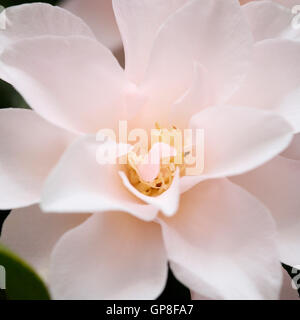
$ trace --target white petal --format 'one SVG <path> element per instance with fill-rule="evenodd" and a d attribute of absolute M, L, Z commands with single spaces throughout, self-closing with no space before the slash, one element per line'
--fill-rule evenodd
<path fill-rule="evenodd" d="M 286 264 L 293 266 L 300 265 L 300 253 L 299 249 L 300 243 L 300 211 L 299 213 L 300 203 L 299 193 L 300 185 L 300 161 L 297 161 L 281 157 L 277 157 L 261 167 L 246 174 L 232 178 L 235 183 L 237 183 L 253 194 L 265 204 L 272 214 L 277 224 L 279 235 L 278 240 L 278 244 L 280 251 L 281 261 Z"/>
<path fill-rule="evenodd" d="M 131 185 L 125 173 L 121 171 L 119 173 L 122 179 L 124 186 L 133 194 L 138 198 L 162 211 L 166 216 L 170 216 L 174 215 L 177 211 L 179 204 L 180 197 L 179 182 L 180 182 L 179 175 L 179 170 L 177 170 L 172 183 L 168 190 L 156 197 L 147 196 L 138 191 L 135 187 Z"/>
<path fill-rule="evenodd" d="M 189 121 L 193 115 L 212 104 L 211 95 L 211 84 L 209 83 L 208 72 L 202 65 L 196 64 L 194 68 L 194 79 L 191 87 L 172 105 L 170 119 L 171 117 L 170 123 L 178 128 L 186 129 L 188 126 Z"/>
<path fill-rule="evenodd" d="M 292 129 L 288 123 L 279 115 L 266 111 L 253 108 L 235 107 L 211 107 L 206 109 L 194 116 L 191 120 L 191 127 L 194 129 L 202 129 L 204 133 L 204 170 L 202 175 L 194 176 L 186 176 L 181 179 L 181 185 L 182 191 L 189 189 L 195 184 L 207 178 L 212 178 L 230 176 L 240 174 L 251 170 L 268 161 L 278 154 L 287 147 L 292 138 Z"/>
<path fill-rule="evenodd" d="M 179 8 L 189 1 L 187 0 L 113 0 L 113 6 L 119 28 L 122 35 L 125 52 L 126 66 L 126 73 L 131 80 L 138 83 L 143 78 L 145 70 L 148 64 L 151 51 L 155 37 L 160 27 L 167 18 Z"/>
<path fill-rule="evenodd" d="M 112 6 L 112 0 L 65 0 L 59 5 L 71 12 L 77 16 L 82 18 L 90 27 L 93 31 L 99 41 L 106 46 L 112 50 L 119 49 L 122 45 L 120 34 L 116 22 Z"/>
<path fill-rule="evenodd" d="M 145 80 L 142 85 L 146 93 L 152 97 L 151 106 L 151 114 L 143 109 L 145 119 L 154 123 L 152 118 L 160 119 L 159 115 L 163 116 L 163 109 L 180 97 L 191 86 L 194 76 L 194 65 L 196 61 L 208 70 L 209 77 L 208 81 L 212 84 L 215 101 L 220 102 L 229 97 L 236 89 L 247 70 L 252 43 L 252 36 L 246 20 L 243 16 L 240 5 L 234 0 L 221 1 L 213 0 L 192 0 L 170 17 L 160 29 L 154 44 Z"/>
<path fill-rule="evenodd" d="M 50 289 L 55 299 L 109 299 L 113 300 L 126 299 L 155 299 L 164 288 L 167 277 L 167 262 L 160 229 L 156 223 L 145 223 L 124 213 L 109 212 L 102 214 L 95 214 L 80 226 L 64 235 L 56 246 L 52 255 L 51 280 Z"/>
<path fill-rule="evenodd" d="M 275 38 L 292 39 L 296 39 L 300 40 L 300 29 L 293 28 L 291 22 L 294 16 L 291 11 L 291 10 L 275 3 L 270 1 L 251 1 L 245 6 L 243 6 L 243 10 L 250 24 L 254 37 L 255 41 L 258 41 Z"/>
<path fill-rule="evenodd" d="M 300 48 L 300 42 L 288 40 L 266 40 L 256 44 L 254 48 L 254 57 L 253 66 L 246 78 L 241 87 L 231 99 L 230 103 L 236 105 L 246 106 L 274 110 L 290 119 L 295 131 L 300 130 L 300 107 L 297 103 L 297 96 L 299 99 L 300 77 L 300 66 L 299 62 Z"/>
<path fill-rule="evenodd" d="M 272 0 L 280 4 L 289 8 L 291 8 L 296 5 L 299 5 L 299 1 L 297 0 Z"/>
<path fill-rule="evenodd" d="M 17 6 L 8 7 L 2 14 L 5 24 L 5 28 L 0 28 L 0 52 L 10 44 L 19 40 L 47 35 L 58 36 L 75 36 L 73 35 L 83 36 L 95 39 L 94 35 L 86 24 L 80 19 L 61 8 L 44 3 L 36 3 L 32 4 L 25 4 Z"/>
<path fill-rule="evenodd" d="M 39 201 L 43 184 L 52 167 L 56 164 L 61 155 L 74 138 L 74 136 L 67 132 L 50 124 L 40 117 L 34 112 L 30 110 L 20 109 L 2 109 L 0 112 L 0 144 L 1 148 L 0 159 L 0 209 L 10 209 L 30 205 Z"/>
<path fill-rule="evenodd" d="M 286 271 L 282 267 L 283 279 L 280 295 L 279 299 L 282 300 L 297 300 L 299 299 L 299 295 L 297 291 L 292 286 L 292 280 L 291 278 Z M 206 297 L 198 294 L 194 292 L 191 292 L 192 301 L 193 300 L 211 300 Z"/>
<path fill-rule="evenodd" d="M 45 184 L 42 197 L 42 210 L 49 212 L 101 212 L 113 210 L 128 212 L 144 220 L 151 220 L 156 216 L 158 209 L 143 203 L 125 188 L 118 173 L 119 167 L 117 164 L 101 164 L 97 162 L 97 155 L 101 150 L 105 150 L 106 144 L 97 142 L 95 137 L 81 137 L 70 146 L 64 154 L 58 164 L 50 174 Z"/>
<path fill-rule="evenodd" d="M 47 214 L 40 211 L 39 207 L 36 205 L 25 208 L 13 210 L 8 216 L 4 222 L 1 237 L 1 242 L 16 253 L 35 268 L 38 273 L 47 281 L 50 261 L 50 257 L 53 247 L 62 235 L 67 231 L 75 227 L 81 223 L 86 219 L 87 215 L 70 215 Z"/>
<path fill-rule="evenodd" d="M 123 102 L 123 91 L 126 83 L 123 70 L 109 50 L 96 41 L 85 37 L 54 37 L 46 36 L 38 38 L 19 41 L 3 52 L 0 58 L 0 64 L 4 71 L 8 80 L 23 96 L 34 110 L 50 121 L 63 127 L 78 132 L 96 132 L 101 128 L 112 128 L 117 122 L 124 107 Z"/>
<path fill-rule="evenodd" d="M 277 110 L 286 120 L 290 123 L 294 130 L 294 133 L 299 133 L 300 131 L 300 103 L 299 105 L 300 97 L 300 84 L 298 88 L 298 89 L 289 94 L 285 97 Z"/>
<path fill-rule="evenodd" d="M 163 230 L 163 235 L 171 268 L 178 279 L 196 293 L 212 299 L 271 299 L 278 298 L 281 284 L 282 273 L 275 238 L 275 225 L 267 210 L 253 197 L 237 186 L 224 179 L 220 179 L 202 183 L 183 196 L 179 211 L 174 217 L 165 219 L 161 222 Z"/>

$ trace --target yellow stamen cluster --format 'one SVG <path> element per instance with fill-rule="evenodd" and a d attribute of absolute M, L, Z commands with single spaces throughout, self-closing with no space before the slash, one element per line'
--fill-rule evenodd
<path fill-rule="evenodd" d="M 138 172 L 137 168 L 137 164 L 141 163 L 143 157 L 132 150 L 128 155 L 128 161 L 127 172 L 130 183 L 139 191 L 144 194 L 148 196 L 158 196 L 164 192 L 169 188 L 172 183 L 176 170 L 179 165 L 175 163 L 174 157 L 171 157 L 169 163 L 166 164 L 161 161 L 160 166 L 160 171 L 157 177 L 151 182 L 145 181 L 141 178 Z M 161 130 L 161 140 L 163 139 L 163 135 L 166 133 L 166 129 L 162 129 L 156 124 L 157 129 Z M 180 166 L 180 172 L 182 173 L 184 170 L 184 166 Z M 174 126 L 170 131 L 176 129 Z"/>

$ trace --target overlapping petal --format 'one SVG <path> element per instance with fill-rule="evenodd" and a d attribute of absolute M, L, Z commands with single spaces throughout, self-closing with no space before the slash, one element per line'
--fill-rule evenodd
<path fill-rule="evenodd" d="M 212 84 L 215 95 L 215 102 L 223 102 L 234 92 L 247 71 L 252 45 L 252 35 L 247 23 L 243 16 L 240 5 L 234 0 L 223 1 L 209 0 L 192 0 L 170 17 L 160 29 L 153 46 L 145 80 L 141 85 L 143 89 L 151 98 L 140 115 L 143 122 L 153 126 L 154 121 L 161 121 L 164 127 L 168 119 L 168 112 L 171 104 L 183 94 L 192 84 L 194 76 L 194 63 L 197 62 L 207 69 L 209 77 L 208 81 Z"/>
<path fill-rule="evenodd" d="M 257 167 L 268 161 L 285 149 L 290 142 L 293 136 L 291 126 L 280 116 L 274 113 L 253 108 L 235 107 L 225 106 L 227 107 L 214 107 L 206 108 L 191 119 L 191 127 L 194 129 L 199 129 L 203 130 L 204 136 L 204 170 L 200 176 L 186 176 L 181 179 L 181 191 L 186 191 L 198 182 L 208 178 L 225 177 L 244 173 Z M 195 146 L 198 148 L 202 146 Z"/>
<path fill-rule="evenodd" d="M 61 2 L 60 6 L 71 12 L 75 15 L 82 18 L 89 26 L 93 31 L 99 41 L 113 51 L 117 50 L 122 47 L 122 43 L 118 27 L 115 18 L 112 6 L 112 0 L 66 0 Z"/>
<path fill-rule="evenodd" d="M 289 8 L 291 8 L 296 5 L 300 5 L 299 4 L 298 0 L 273 0 L 273 1 L 278 3 Z"/>
<path fill-rule="evenodd" d="M 300 186 L 300 161 L 288 159 L 281 157 L 276 157 L 275 159 L 256 169 L 246 174 L 232 178 L 234 182 L 238 184 L 253 194 L 265 204 L 272 214 L 277 224 L 278 232 L 278 245 L 280 252 L 280 257 L 282 262 L 291 266 L 300 265 L 299 237 L 300 229 L 300 214 L 299 210 L 300 206 L 299 190 Z"/>
<path fill-rule="evenodd" d="M 103 152 L 98 148 L 106 148 L 107 144 L 98 142 L 95 137 L 82 137 L 77 140 L 64 154 L 60 161 L 49 176 L 44 186 L 41 208 L 48 212 L 102 212 L 114 210 L 128 212 L 144 220 L 152 220 L 157 213 L 158 209 L 149 205 L 145 204 L 128 191 L 123 185 L 120 177 L 118 173 L 119 170 L 117 164 L 99 164 L 97 161 L 97 155 Z"/>
<path fill-rule="evenodd" d="M 284 150 L 284 151 L 281 155 L 287 158 L 296 160 L 300 160 L 300 134 L 295 134 L 291 143 L 288 147 L 288 148 Z"/>
<path fill-rule="evenodd" d="M 138 191 L 130 182 L 128 178 L 124 172 L 120 172 L 120 176 L 125 187 L 133 194 L 138 198 L 147 203 L 162 211 L 166 216 L 170 216 L 174 215 L 177 211 L 179 205 L 180 197 L 180 184 L 179 171 L 177 170 L 171 185 L 168 190 L 156 197 L 147 196 Z"/>
<path fill-rule="evenodd" d="M 170 112 L 170 123 L 178 128 L 184 129 L 188 127 L 189 121 L 191 117 L 205 108 L 212 105 L 212 103 L 214 100 L 211 86 L 213 86 L 209 82 L 208 71 L 202 66 L 198 64 L 195 64 L 194 69 L 194 79 L 191 86 L 172 106 Z"/>
<path fill-rule="evenodd" d="M 113 0 L 113 4 L 114 10 L 123 41 L 125 51 L 126 65 L 126 73 L 131 80 L 138 83 L 143 79 L 145 71 L 149 62 L 150 53 L 157 33 L 159 29 L 166 19 L 179 8 L 189 1 L 187 0 Z"/>
<path fill-rule="evenodd" d="M 167 261 L 160 228 L 156 223 L 149 223 L 143 222 L 125 213 L 113 212 L 95 214 L 80 226 L 66 233 L 57 244 L 52 255 L 52 266 L 50 276 L 50 289 L 55 299 L 153 299 L 159 296 L 165 285 L 167 277 Z"/>
<path fill-rule="evenodd" d="M 95 37 L 87 25 L 79 18 L 71 14 L 67 11 L 61 8 L 52 6 L 45 3 L 36 3 L 34 4 L 25 4 L 17 6 L 8 7 L 2 14 L 4 16 L 5 28 L 1 28 L 0 33 L 0 52 L 6 47 L 17 41 L 35 37 L 44 36 L 84 36 L 95 40 Z"/>
<path fill-rule="evenodd" d="M 294 16 L 291 10 L 280 5 L 274 2 L 268 1 L 250 1 L 247 5 L 243 6 L 243 10 L 250 24 L 251 28 L 255 41 L 259 41 L 276 38 L 277 39 L 284 38 L 282 39 L 300 40 L 300 29 L 293 28 L 292 21 Z"/>
<path fill-rule="evenodd" d="M 5 223 L 1 240 L 36 267 L 39 273 L 48 280 L 49 254 L 51 258 L 50 286 L 54 299 L 153 299 L 161 293 L 167 279 L 167 258 L 176 277 L 191 289 L 193 295 L 216 299 L 273 299 L 279 297 L 282 275 L 279 259 L 290 265 L 300 265 L 299 246 L 299 191 L 300 172 L 297 135 L 287 150 L 277 157 L 292 141 L 293 133 L 300 132 L 300 69 L 298 61 L 300 50 L 299 31 L 291 28 L 292 11 L 275 3 L 260 1 L 241 7 L 237 0 L 112 0 L 124 43 L 126 56 L 126 71 L 122 69 L 110 51 L 101 44 L 82 20 L 62 9 L 42 4 L 27 5 L 6 9 L 8 28 L 0 31 L 0 61 L 1 77 L 16 88 L 36 112 L 7 110 L 0 113 L 0 142 L 4 151 L 0 158 L 0 172 L 4 177 L 0 183 L 0 208 L 27 206 L 39 201 L 42 184 L 48 175 L 43 191 L 41 208 L 49 214 L 42 214 L 37 206 L 14 210 Z M 118 146 L 110 140 L 98 142 L 95 136 L 82 135 L 65 150 L 75 136 L 63 129 L 78 133 L 95 133 L 101 128 L 115 129 L 119 119 L 132 119 L 131 125 L 149 129 L 157 122 L 163 127 L 174 125 L 184 128 L 193 114 L 190 124 L 193 129 L 201 129 L 204 133 L 204 171 L 201 175 L 180 177 L 178 169 L 170 188 L 158 197 L 147 197 L 134 188 L 128 180 L 123 166 L 115 163 L 99 163 L 98 152 Z M 71 11 L 76 12 L 95 30 L 99 25 L 112 27 L 105 33 L 98 29 L 97 38 L 115 49 L 119 40 L 110 0 L 104 2 L 73 0 L 65 4 Z M 104 9 L 98 22 L 93 18 L 100 8 Z M 25 133 L 12 127 L 25 127 Z M 179 202 L 180 194 L 190 189 Z M 46 229 L 41 238 L 38 231 Z M 235 176 L 230 182 L 225 176 Z M 114 154 L 114 160 L 118 161 L 119 154 Z"/>
<path fill-rule="evenodd" d="M 0 65 L 9 81 L 23 96 L 34 110 L 50 121 L 65 128 L 78 132 L 96 132 L 101 128 L 114 128 L 117 124 L 119 115 L 124 109 L 124 92 L 129 84 L 125 81 L 124 72 L 110 51 L 95 40 L 85 37 L 74 36 L 70 37 L 62 37 L 46 36 L 38 38 L 19 41 L 5 50 L 0 57 Z"/>
<path fill-rule="evenodd" d="M 75 138 L 73 135 L 48 123 L 34 112 L 30 110 L 20 109 L 4 109 L 0 111 L 0 171 L 0 209 L 8 209 L 27 206 L 40 201 L 42 186 L 47 176 L 71 141 Z"/>
<path fill-rule="evenodd" d="M 288 119 L 294 127 L 295 132 L 299 132 L 300 122 L 300 109 L 298 101 L 300 86 L 300 66 L 299 62 L 300 46 L 300 42 L 282 39 L 276 40 L 267 40 L 257 43 L 254 47 L 253 65 L 241 87 L 231 99 L 230 102 L 235 105 L 255 107 L 277 111 Z"/>
<path fill-rule="evenodd" d="M 297 291 L 292 286 L 292 280 L 288 273 L 283 269 L 282 271 L 283 273 L 283 278 L 280 294 L 279 300 L 297 300 L 299 299 L 299 295 Z M 192 300 L 211 300 L 206 297 L 198 294 L 194 292 L 191 292 L 191 296 Z"/>
<path fill-rule="evenodd" d="M 161 222 L 165 244 L 171 268 L 178 279 L 196 293 L 211 299 L 273 299 L 278 298 L 280 290 L 282 273 L 275 239 L 276 233 L 275 225 L 271 216 L 264 206 L 249 194 L 239 187 L 224 179 L 219 179 L 201 183 L 187 193 L 183 195 L 179 211 L 174 217 L 161 219 Z"/>
<path fill-rule="evenodd" d="M 44 279 L 48 282 L 48 276 L 51 252 L 54 246 L 61 236 L 67 231 L 75 227 L 85 221 L 88 216 L 87 215 L 46 214 L 40 211 L 39 206 L 35 205 L 24 208 L 13 210 L 6 219 L 3 225 L 2 232 L 0 239 L 2 243 L 22 257 L 26 261 L 31 264 Z"/>

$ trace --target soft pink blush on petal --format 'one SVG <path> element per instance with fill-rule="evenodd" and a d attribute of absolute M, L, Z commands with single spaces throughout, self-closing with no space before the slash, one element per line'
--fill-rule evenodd
<path fill-rule="evenodd" d="M 0 36 L 0 52 L 11 44 L 20 40 L 36 37 L 49 35 L 56 36 L 84 36 L 95 40 L 95 37 L 90 29 L 82 20 L 65 10 L 58 7 L 52 6 L 46 3 L 35 3 L 33 4 L 25 4 L 17 6 L 8 7 L 3 14 L 5 14 L 6 26 L 4 30 L 1 29 Z"/>
<path fill-rule="evenodd" d="M 43 36 L 60 36 L 64 37 L 73 36 L 83 36 L 88 38 L 95 39 L 95 37 L 90 29 L 82 20 L 63 9 L 58 7 L 52 6 L 46 3 L 35 3 L 31 4 L 21 4 L 23 5 L 9 7 L 2 12 L 1 15 L 5 21 L 5 28 L 0 30 L 0 53 L 14 43 L 20 40 Z M 0 75 L 1 79 L 7 82 L 10 82 L 9 77 L 5 74 L 4 70 L 0 70 Z"/>
<path fill-rule="evenodd" d="M 209 81 L 208 70 L 199 64 L 195 63 L 194 68 L 194 78 L 191 87 L 178 99 L 174 102 L 171 108 L 170 113 L 170 123 L 178 128 L 184 129 L 188 128 L 189 122 L 192 116 L 197 113 L 209 106 L 213 105 L 214 99 L 214 95 L 212 91 L 212 85 Z"/>
<path fill-rule="evenodd" d="M 291 8 L 294 6 L 299 4 L 299 1 L 297 0 L 270 0 L 273 1 L 275 3 L 281 4 L 281 5 L 286 7 Z M 253 1 L 257 2 L 262 1 L 264 0 L 240 0 L 241 5 L 243 5 Z"/>
<path fill-rule="evenodd" d="M 26 206 L 39 202 L 43 184 L 51 169 L 55 166 L 63 152 L 75 137 L 68 132 L 52 125 L 37 115 L 34 111 L 22 109 L 2 109 L 0 112 L 0 144 L 1 148 L 0 159 L 0 209 L 8 209 Z"/>
<path fill-rule="evenodd" d="M 273 1 L 289 8 L 291 8 L 296 5 L 299 5 L 299 1 L 297 0 L 273 0 Z"/>
<path fill-rule="evenodd" d="M 201 181 L 208 179 L 235 175 L 250 171 L 268 161 L 278 154 L 288 146 L 293 136 L 293 131 L 290 125 L 280 116 L 274 113 L 253 108 L 235 107 L 228 106 L 224 107 L 208 107 L 191 118 L 190 125 L 192 129 L 200 129 L 204 130 L 204 170 L 201 176 L 185 176 L 181 178 L 181 192 L 185 192 L 193 186 Z"/>
<path fill-rule="evenodd" d="M 125 299 L 154 299 L 158 297 L 164 288 L 167 278 L 167 260 L 160 228 L 156 223 L 146 223 L 125 213 L 115 212 L 109 212 L 101 214 L 95 214 L 78 227 L 65 234 L 58 242 L 52 254 L 50 274 L 50 289 L 54 299 L 110 299 L 114 300 Z"/>
<path fill-rule="evenodd" d="M 275 38 L 279 39 L 279 38 L 295 40 L 300 39 L 300 30 L 293 27 L 291 22 L 294 16 L 291 10 L 280 5 L 274 2 L 266 1 L 254 1 L 243 7 L 243 10 L 250 25 L 255 41 L 260 41 Z"/>
<path fill-rule="evenodd" d="M 125 109 L 124 100 L 125 88 L 130 85 L 125 78 L 124 72 L 111 52 L 95 40 L 85 37 L 76 36 L 64 37 L 46 36 L 19 41 L 8 48 L 1 55 L 0 65 L 10 82 L 23 96 L 33 109 L 48 120 L 60 126 L 77 132 L 90 133 L 95 133 L 101 128 L 115 128 L 118 123 L 120 113 Z"/>
<path fill-rule="evenodd" d="M 115 164 L 101 164 L 97 161 L 98 155 L 103 155 L 107 149 L 114 146 L 110 144 L 97 141 L 95 136 L 86 136 L 78 139 L 69 147 L 62 157 L 57 165 L 48 177 L 44 185 L 41 207 L 45 212 L 57 212 L 61 213 L 68 212 L 72 213 L 91 212 L 96 212 L 100 213 L 112 210 L 129 212 L 143 220 L 148 221 L 154 219 L 158 211 L 155 207 L 146 204 L 130 193 L 123 185 L 118 172 L 119 166 Z"/>
<path fill-rule="evenodd" d="M 155 208 L 159 211 L 160 210 L 164 215 L 169 216 L 176 214 L 179 205 L 180 197 L 180 183 L 179 170 L 177 170 L 171 185 L 168 190 L 167 190 L 157 197 L 153 197 L 145 195 L 137 190 L 130 182 L 126 174 L 122 171 L 119 172 L 121 178 L 124 185 L 127 189 L 129 191 L 139 199 L 150 205 Z"/>
<path fill-rule="evenodd" d="M 279 297 L 282 274 L 276 242 L 276 233 L 275 224 L 270 214 L 263 205 L 247 192 L 225 179 L 220 179 L 201 183 L 183 195 L 178 213 L 169 219 L 161 217 L 160 222 L 162 226 L 164 240 L 171 268 L 176 278 L 192 290 L 204 296 L 214 299 L 275 299 Z"/>
<path fill-rule="evenodd" d="M 169 16 L 173 14 L 176 10 L 184 5 L 188 0 L 129 0 L 113 0 L 113 7 L 122 37 L 125 51 L 125 66 L 126 73 L 129 79 L 138 84 L 144 78 L 144 74 L 149 62 L 149 57 L 154 41 L 159 29 Z"/>
<path fill-rule="evenodd" d="M 298 300 L 300 299 L 297 290 L 295 290 L 292 286 L 292 280 L 288 273 L 287 274 L 286 270 L 282 269 L 283 276 L 283 280 L 282 284 L 281 289 L 279 300 Z M 204 296 L 198 294 L 194 292 L 191 292 L 191 296 L 192 300 L 212 300 Z"/>
<path fill-rule="evenodd" d="M 300 42 L 283 39 L 271 39 L 256 43 L 254 47 L 253 65 L 245 80 L 237 92 L 230 98 L 230 104 L 238 106 L 245 106 L 271 110 L 279 113 L 287 119 L 293 127 L 296 134 L 300 129 L 300 110 L 298 101 L 300 96 L 300 66 L 299 62 Z"/>
<path fill-rule="evenodd" d="M 300 183 L 300 161 L 292 160 L 279 156 L 262 166 L 244 175 L 233 177 L 232 180 L 250 192 L 260 200 L 270 211 L 276 222 L 278 231 L 278 245 L 280 253 L 280 258 L 283 263 L 292 266 L 300 265 L 300 250 L 299 252 L 300 240 L 299 236 L 300 230 L 300 199 L 299 195 Z"/>
<path fill-rule="evenodd" d="M 90 27 L 93 31 L 99 41 L 113 51 L 117 50 L 122 47 L 122 42 L 117 24 L 115 18 L 112 6 L 112 0 L 65 0 L 60 2 L 60 6 L 71 12 L 75 15 L 82 18 Z"/>
<path fill-rule="evenodd" d="M 208 80 L 216 94 L 214 103 L 224 102 L 236 90 L 248 69 L 253 39 L 247 23 L 243 17 L 241 8 L 235 0 L 220 1 L 210 0 L 203 1 L 193 0 L 178 10 L 162 25 L 154 42 L 145 78 L 141 83 L 141 87 L 149 97 L 149 101 L 141 111 L 138 120 L 148 128 L 153 126 L 156 120 L 164 127 L 168 127 L 169 116 L 171 105 L 178 99 L 191 87 L 194 77 L 194 64 L 198 63 L 208 70 Z"/>
<path fill-rule="evenodd" d="M 67 231 L 77 226 L 83 222 L 88 218 L 88 215 L 70 214 L 44 214 L 37 205 L 24 208 L 13 210 L 9 215 L 4 222 L 0 239 L 1 243 L 5 244 L 10 249 L 19 255 L 27 262 L 31 264 L 43 278 L 46 281 L 48 281 L 48 274 L 51 254 L 54 246 L 61 236 Z"/>

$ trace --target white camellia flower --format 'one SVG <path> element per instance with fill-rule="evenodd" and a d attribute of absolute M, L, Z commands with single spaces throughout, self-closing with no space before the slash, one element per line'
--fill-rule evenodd
<path fill-rule="evenodd" d="M 84 21 L 64 9 L 44 4 L 29 4 L 6 9 L 7 28 L 0 31 L 0 75 L 21 93 L 33 110 L 7 109 L 0 111 L 0 209 L 13 209 L 4 224 L 1 241 L 31 263 L 47 282 L 54 299 L 153 299 L 159 296 L 165 286 L 169 264 L 176 278 L 191 290 L 193 298 L 228 299 L 279 299 L 283 279 L 280 261 L 293 266 L 300 265 L 300 222 L 299 215 L 300 151 L 294 135 L 300 131 L 299 91 L 300 87 L 300 33 L 286 23 L 286 10 L 273 3 L 267 5 L 274 6 L 282 32 L 274 25 L 267 31 L 255 21 L 252 4 L 241 7 L 238 0 L 113 0 L 113 7 L 124 45 L 126 64 L 124 71 L 109 50 L 102 44 Z M 157 122 L 162 128 L 201 129 L 205 133 L 204 170 L 199 176 L 185 176 L 179 165 L 174 171 L 169 167 L 168 183 L 153 185 L 156 180 L 144 181 L 135 166 L 135 157 L 128 165 L 98 164 L 96 154 L 110 142 L 101 143 L 95 138 L 98 130 L 104 128 L 116 129 L 120 120 L 128 120 L 128 128 L 152 129 Z"/>

